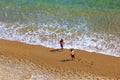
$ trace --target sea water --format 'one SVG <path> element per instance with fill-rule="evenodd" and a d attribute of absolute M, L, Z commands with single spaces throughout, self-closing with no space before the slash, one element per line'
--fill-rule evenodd
<path fill-rule="evenodd" d="M 60 48 L 59 44 L 59 40 L 62 38 L 63 39 L 65 43 L 64 48 L 70 49 L 68 48 L 80 49 L 89 51 L 93 52 L 97 52 L 109 55 L 120 57 L 120 5 L 120 0 L 0 0 L 0 39 L 2 39 L 13 40 L 22 42 L 35 45 L 40 45 L 53 48 Z"/>

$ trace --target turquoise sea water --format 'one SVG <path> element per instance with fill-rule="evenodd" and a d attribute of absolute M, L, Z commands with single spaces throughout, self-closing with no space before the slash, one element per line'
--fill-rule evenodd
<path fill-rule="evenodd" d="M 65 48 L 70 48 L 81 49 L 89 51 L 97 52 L 101 52 L 101 53 L 120 57 L 120 22 L 119 24 L 120 18 L 120 0 L 1 0 L 0 3 L 0 38 L 2 39 L 15 40 L 35 45 L 42 45 L 48 47 L 57 48 L 61 47 L 59 45 L 59 41 L 62 37 L 63 38 L 65 42 Z"/>

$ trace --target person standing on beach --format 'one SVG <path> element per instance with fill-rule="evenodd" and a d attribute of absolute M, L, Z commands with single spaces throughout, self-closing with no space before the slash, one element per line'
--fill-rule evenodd
<path fill-rule="evenodd" d="M 61 49 L 62 51 L 63 49 L 64 42 L 62 38 L 59 43 L 60 43 Z"/>
<path fill-rule="evenodd" d="M 73 49 L 70 49 L 71 53 L 72 54 L 70 54 L 73 61 L 75 58 L 75 54 Z"/>

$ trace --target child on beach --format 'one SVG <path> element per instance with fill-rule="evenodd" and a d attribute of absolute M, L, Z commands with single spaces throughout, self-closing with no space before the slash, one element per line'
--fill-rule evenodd
<path fill-rule="evenodd" d="M 63 51 L 63 48 L 64 42 L 62 38 L 60 41 L 61 50 L 62 49 Z"/>
<path fill-rule="evenodd" d="M 73 49 L 69 50 L 71 51 L 71 57 L 73 61 L 75 58 L 75 54 Z"/>

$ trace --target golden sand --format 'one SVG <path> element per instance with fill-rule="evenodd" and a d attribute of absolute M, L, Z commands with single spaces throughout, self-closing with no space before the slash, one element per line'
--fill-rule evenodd
<path fill-rule="evenodd" d="M 21 62 L 21 60 L 27 60 L 32 63 L 36 65 L 35 66 L 39 67 L 42 69 L 46 70 L 46 74 L 49 75 L 49 74 L 52 75 L 53 79 L 46 79 L 49 80 L 85 80 L 83 79 L 90 80 L 120 80 L 120 58 L 112 56 L 100 54 L 99 53 L 89 52 L 81 50 L 74 50 L 76 59 L 73 62 L 71 59 L 70 54 L 70 50 L 66 49 L 62 51 L 60 49 L 56 49 L 48 48 L 42 46 L 34 45 L 27 44 L 15 41 L 1 40 L 0 41 L 0 56 L 2 56 L 7 57 L 7 61 L 11 60 L 13 58 L 18 59 L 19 62 Z M 0 79 L 7 80 L 11 80 L 7 78 L 8 79 L 4 78 L 9 76 L 4 75 L 6 74 L 6 71 L 2 68 L 0 67 Z M 5 63 L 5 61 L 4 60 L 0 60 L 0 66 Z M 14 73 L 8 73 L 7 71 L 7 74 L 13 74 L 14 76 Z M 36 70 L 34 69 L 32 68 L 32 70 Z M 15 80 L 17 79 L 12 79 Z M 24 63 L 23 65 L 25 65 Z"/>

